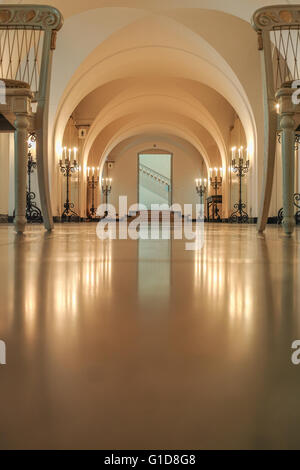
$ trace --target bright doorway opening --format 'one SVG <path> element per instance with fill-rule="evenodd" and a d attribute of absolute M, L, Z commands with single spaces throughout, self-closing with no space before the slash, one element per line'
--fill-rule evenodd
<path fill-rule="evenodd" d="M 172 202 L 172 155 L 168 153 L 149 153 L 145 152 L 138 155 L 138 191 L 139 203 L 144 205 L 149 210 L 151 209 L 151 205 L 156 204 L 160 205 L 165 204 L 171 206 Z"/>

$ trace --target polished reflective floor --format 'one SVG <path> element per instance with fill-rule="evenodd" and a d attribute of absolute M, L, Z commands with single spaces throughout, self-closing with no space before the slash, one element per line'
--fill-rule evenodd
<path fill-rule="evenodd" d="M 94 224 L 57 225 L 53 234 L 46 234 L 38 227 L 30 227 L 25 237 L 15 237 L 12 227 L 0 226 L 0 296 L 1 300 L 0 337 L 7 344 L 7 365 L 0 368 L 0 448 L 76 448 L 129 449 L 300 448 L 300 368 L 291 364 L 291 343 L 300 337 L 300 232 L 291 240 L 285 239 L 277 226 L 269 227 L 265 236 L 258 236 L 254 226 L 209 225 L 205 229 L 205 245 L 201 252 L 185 251 L 185 241 L 166 241 L 97 240 Z"/>

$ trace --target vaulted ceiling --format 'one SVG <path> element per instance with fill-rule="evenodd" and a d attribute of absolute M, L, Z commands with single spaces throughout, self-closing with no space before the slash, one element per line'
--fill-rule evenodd
<path fill-rule="evenodd" d="M 54 57 L 51 93 L 50 130 L 56 149 L 61 145 L 65 128 L 71 114 L 79 120 L 88 121 L 91 127 L 84 151 L 85 162 L 96 157 L 103 159 L 123 140 L 144 134 L 173 134 L 187 141 L 197 148 L 209 165 L 217 157 L 225 166 L 229 156 L 229 132 L 237 114 L 240 118 L 255 161 L 260 154 L 259 150 L 263 145 L 263 120 L 261 70 L 256 35 L 250 24 L 251 16 L 256 9 L 265 5 L 265 1 L 257 0 L 158 0 L 51 0 L 51 4 L 59 9 L 65 17 L 64 27 L 59 33 Z M 269 5 L 278 3 L 267 0 Z M 261 175 L 258 168 L 257 179 Z M 41 4 L 50 2 L 35 1 Z M 298 2 L 285 1 L 289 4 Z"/>

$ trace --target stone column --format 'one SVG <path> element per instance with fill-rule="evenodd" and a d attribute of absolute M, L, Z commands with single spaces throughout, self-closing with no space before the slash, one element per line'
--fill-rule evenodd
<path fill-rule="evenodd" d="M 15 174 L 15 231 L 20 234 L 24 232 L 26 223 L 26 178 L 27 174 L 28 134 L 29 121 L 26 115 L 18 114 L 17 113 L 15 123 Z"/>
<path fill-rule="evenodd" d="M 292 114 L 285 114 L 281 116 L 280 127 L 282 130 L 282 160 L 283 182 L 283 213 L 284 217 L 283 221 L 283 225 L 286 235 L 291 236 L 294 230 L 295 224 L 294 192 L 295 184 L 295 164 L 294 160 L 295 148 L 295 122 Z"/>

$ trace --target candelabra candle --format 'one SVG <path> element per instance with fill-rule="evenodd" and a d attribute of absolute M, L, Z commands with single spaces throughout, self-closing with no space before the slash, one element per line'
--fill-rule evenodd
<path fill-rule="evenodd" d="M 77 172 L 79 169 L 78 164 L 76 159 L 77 149 L 74 148 L 74 158 L 73 163 L 71 162 L 72 150 L 73 149 L 69 149 L 67 155 L 67 149 L 65 146 L 64 151 L 64 162 L 60 158 L 59 164 L 60 170 L 62 174 L 66 177 L 66 201 L 64 205 L 64 210 L 62 214 L 62 220 L 66 220 L 70 221 L 74 218 L 79 218 L 78 214 L 73 210 L 75 206 L 74 203 L 70 202 L 70 179 L 73 173 Z"/>
<path fill-rule="evenodd" d="M 28 185 L 26 197 L 26 217 L 28 222 L 43 222 L 41 210 L 38 207 L 35 201 L 37 195 L 32 191 L 31 186 L 31 177 L 37 167 L 37 163 L 35 159 L 33 154 L 36 148 L 36 135 L 33 133 L 29 135 L 28 142 L 28 158 L 27 165 L 28 181 Z"/>
<path fill-rule="evenodd" d="M 96 207 L 95 206 L 95 192 L 98 186 L 99 182 L 99 175 L 98 177 L 99 167 L 97 170 L 97 175 L 95 175 L 95 168 L 92 168 L 92 175 L 90 178 L 90 169 L 88 166 L 87 171 L 87 177 L 88 187 L 91 191 L 92 197 L 92 204 L 88 212 L 88 216 L 90 219 L 95 218 L 97 211 Z"/>
<path fill-rule="evenodd" d="M 234 206 L 234 211 L 228 220 L 233 223 L 248 223 L 249 217 L 246 211 L 246 204 L 242 200 L 242 180 L 249 171 L 250 167 L 250 162 L 248 157 L 249 153 L 247 148 L 246 155 L 245 159 L 244 153 L 244 149 L 242 146 L 239 150 L 239 159 L 238 164 L 234 158 L 232 160 L 232 172 L 238 176 L 239 180 L 239 201 Z"/>

